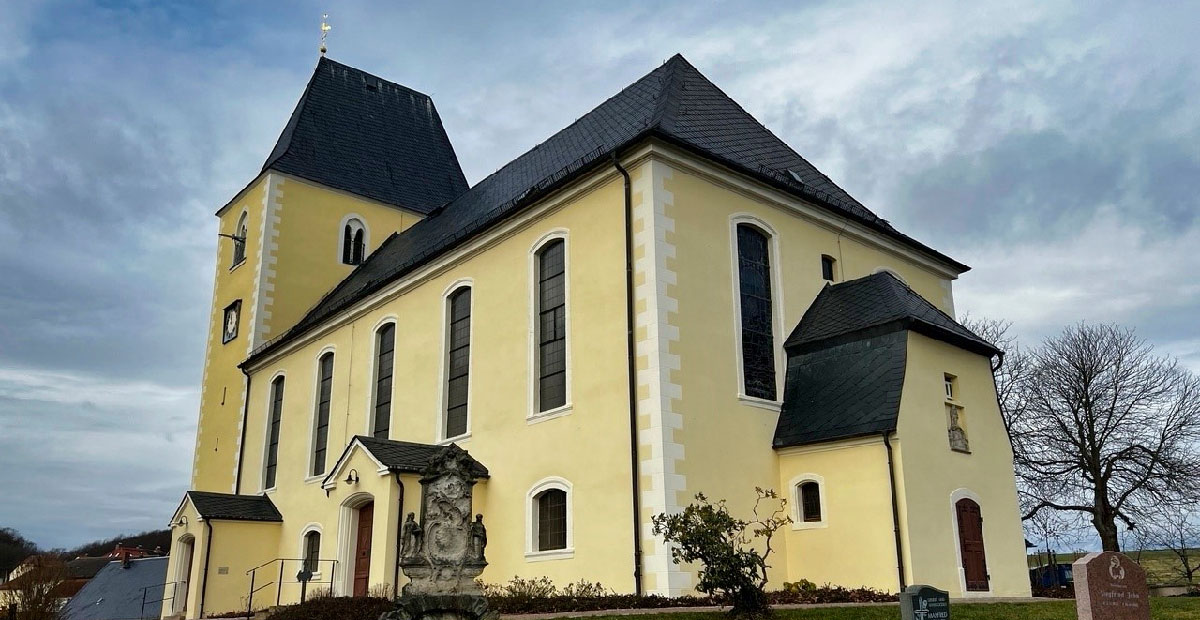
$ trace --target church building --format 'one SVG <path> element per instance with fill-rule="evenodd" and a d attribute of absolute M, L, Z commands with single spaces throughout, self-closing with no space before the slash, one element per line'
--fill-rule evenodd
<path fill-rule="evenodd" d="M 468 184 L 431 97 L 323 56 L 259 174 L 217 211 L 220 232 L 191 487 L 170 520 L 174 543 L 162 616 L 190 618 L 296 602 L 303 592 L 392 596 L 403 584 L 397 554 L 404 515 L 420 508 L 420 472 L 438 447 L 454 443 L 469 452 L 476 472 L 475 505 L 488 529 L 486 583 L 547 576 L 561 586 L 584 578 L 622 593 L 693 593 L 696 567 L 677 566 L 651 527 L 652 515 L 679 510 L 701 492 L 747 517 L 759 486 L 787 497 L 792 520 L 775 541 L 768 588 L 799 580 L 897 591 L 909 583 L 928 583 L 959 597 L 1029 595 L 1010 444 L 1000 415 L 992 372 L 1002 353 L 954 320 L 952 284 L 969 267 L 904 234 L 844 191 L 677 55 L 473 186 Z"/>

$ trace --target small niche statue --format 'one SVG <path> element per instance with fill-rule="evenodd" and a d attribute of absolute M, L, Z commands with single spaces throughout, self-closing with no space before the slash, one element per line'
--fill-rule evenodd
<path fill-rule="evenodd" d="M 467 452 L 452 444 L 441 449 L 431 458 L 422 475 L 422 521 L 417 522 L 415 513 L 409 512 L 401 529 L 401 569 L 410 581 L 404 587 L 395 609 L 384 614 L 379 620 L 492 620 L 499 615 L 490 611 L 476 580 L 486 566 L 485 551 L 487 540 L 482 514 L 476 514 L 472 522 L 472 491 L 481 468 Z"/>
<path fill-rule="evenodd" d="M 969 452 L 969 446 L 965 430 L 961 427 L 959 417 L 959 408 L 954 406 L 948 406 L 949 416 L 949 425 L 948 432 L 950 445 L 953 450 L 960 452 Z"/>

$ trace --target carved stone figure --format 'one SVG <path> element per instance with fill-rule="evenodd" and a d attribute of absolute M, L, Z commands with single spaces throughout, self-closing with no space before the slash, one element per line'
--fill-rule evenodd
<path fill-rule="evenodd" d="M 420 524 L 415 521 L 415 513 L 411 512 L 408 514 L 402 530 L 402 547 L 401 558 L 415 557 L 421 554 L 423 550 L 423 530 Z"/>
<path fill-rule="evenodd" d="M 474 521 L 470 527 L 472 556 L 478 561 L 484 561 L 484 552 L 487 542 L 487 538 L 486 529 L 482 521 L 483 518 L 481 514 L 477 514 Z"/>
<path fill-rule="evenodd" d="M 960 426 L 959 417 L 959 408 L 954 406 L 948 406 L 950 421 L 948 430 L 950 445 L 953 450 L 964 452 L 969 452 L 969 447 L 965 430 Z"/>

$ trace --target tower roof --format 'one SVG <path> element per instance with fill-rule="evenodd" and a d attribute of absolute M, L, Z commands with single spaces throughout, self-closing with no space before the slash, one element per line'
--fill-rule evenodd
<path fill-rule="evenodd" d="M 275 170 L 425 215 L 464 192 L 469 187 L 430 96 L 321 56 L 309 82 L 262 170 Z"/>
<path fill-rule="evenodd" d="M 287 332 L 260 348 L 247 363 L 317 325 L 338 312 L 528 206 L 589 171 L 608 165 L 613 155 L 645 139 L 655 137 L 862 224 L 960 272 L 969 268 L 901 233 L 849 195 L 754 118 L 678 54 L 545 141 L 527 151 L 409 229 L 392 236 Z"/>

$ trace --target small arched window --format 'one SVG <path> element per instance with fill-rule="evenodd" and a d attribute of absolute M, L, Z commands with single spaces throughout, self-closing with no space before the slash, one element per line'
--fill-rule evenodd
<path fill-rule="evenodd" d="M 550 488 L 536 495 L 534 499 L 536 511 L 536 537 L 537 546 L 536 551 L 562 550 L 567 548 L 567 492 L 557 488 Z"/>
<path fill-rule="evenodd" d="M 334 364 L 334 356 L 333 352 L 327 352 L 319 359 L 318 368 L 318 389 L 314 420 L 314 434 L 311 476 L 318 476 L 325 473 L 328 436 Z"/>
<path fill-rule="evenodd" d="M 248 234 L 248 214 L 244 211 L 240 217 L 235 228 L 234 233 L 231 261 L 231 267 L 238 265 L 244 261 L 246 257 L 246 242 Z"/>
<path fill-rule="evenodd" d="M 807 523 L 816 523 L 823 521 L 822 512 L 820 485 L 818 482 L 809 480 L 800 484 L 798 491 L 801 521 Z"/>
<path fill-rule="evenodd" d="M 394 365 L 395 323 L 387 323 L 378 329 L 376 333 L 376 374 L 372 434 L 376 438 L 387 439 L 389 435 Z"/>
<path fill-rule="evenodd" d="M 304 551 L 303 566 L 304 570 L 314 573 L 319 570 L 319 561 L 321 537 L 320 532 L 314 530 L 309 532 L 304 535 Z"/>
<path fill-rule="evenodd" d="M 456 437 L 466 434 L 468 429 L 468 397 L 469 393 L 471 318 L 471 301 L 472 295 L 470 286 L 462 286 L 447 298 L 448 310 L 446 406 L 444 428 L 446 438 Z"/>
<path fill-rule="evenodd" d="M 776 399 L 775 350 L 773 332 L 773 309 L 770 255 L 770 238 L 759 227 L 749 224 L 738 224 L 736 229 L 738 277 L 740 312 L 741 357 L 744 395 L 772 401 Z"/>
<path fill-rule="evenodd" d="M 357 265 L 362 263 L 365 257 L 365 228 L 361 220 L 353 218 L 345 223 L 342 233 L 342 263 L 349 265 Z"/>
<path fill-rule="evenodd" d="M 264 489 L 270 489 L 276 486 L 279 441 L 285 381 L 284 377 L 280 376 L 273 381 L 271 387 L 271 398 L 267 448 L 265 458 Z"/>

